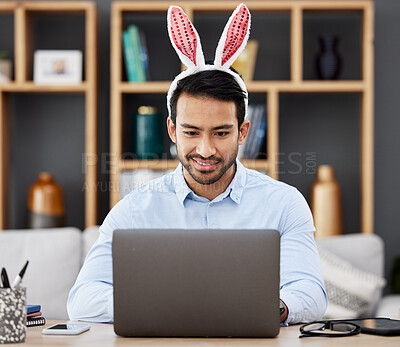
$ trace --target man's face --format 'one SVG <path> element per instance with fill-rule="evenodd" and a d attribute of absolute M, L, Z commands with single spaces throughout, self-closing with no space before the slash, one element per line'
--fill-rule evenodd
<path fill-rule="evenodd" d="M 178 100 L 177 105 L 176 126 L 169 117 L 168 122 L 168 131 L 172 141 L 176 143 L 178 156 L 180 161 L 193 180 L 202 185 L 210 185 L 215 183 L 226 176 L 233 177 L 235 168 L 233 165 L 235 162 L 238 150 L 238 146 L 243 143 L 249 128 L 249 121 L 243 122 L 239 133 L 236 111 L 236 104 L 232 101 L 223 101 L 205 97 L 194 97 L 187 94 L 182 94 Z"/>

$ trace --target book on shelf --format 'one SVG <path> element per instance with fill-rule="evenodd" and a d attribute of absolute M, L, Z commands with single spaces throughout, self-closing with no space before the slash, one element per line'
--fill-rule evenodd
<path fill-rule="evenodd" d="M 144 82 L 150 79 L 149 68 L 147 48 L 146 41 L 144 33 L 140 31 L 136 25 L 129 25 L 128 27 L 122 34 L 123 47 L 126 71 L 127 73 L 128 81 L 133 82 Z"/>
<path fill-rule="evenodd" d="M 265 140 L 266 132 L 266 107 L 263 105 L 248 105 L 248 114 L 247 119 L 251 122 L 249 133 L 246 139 L 244 144 L 239 147 L 238 155 L 239 159 L 256 159 L 258 156 Z"/>
<path fill-rule="evenodd" d="M 139 30 L 140 42 L 140 46 L 141 50 L 140 55 L 140 60 L 145 73 L 145 77 L 147 81 L 151 80 L 150 74 L 149 63 L 149 57 L 147 47 L 147 43 L 145 35 L 143 31 Z"/>
<path fill-rule="evenodd" d="M 128 31 L 124 31 L 122 34 L 124 56 L 127 78 L 129 82 L 134 82 L 139 80 L 138 77 L 138 73 L 135 61 L 135 55 L 133 46 L 130 33 Z"/>
<path fill-rule="evenodd" d="M 135 56 L 135 63 L 137 71 L 138 79 L 139 82 L 142 82 L 146 81 L 146 77 L 143 65 L 142 66 L 141 53 L 141 46 L 139 30 L 137 26 L 135 25 L 129 25 L 127 29 L 131 36 L 131 39 Z"/>

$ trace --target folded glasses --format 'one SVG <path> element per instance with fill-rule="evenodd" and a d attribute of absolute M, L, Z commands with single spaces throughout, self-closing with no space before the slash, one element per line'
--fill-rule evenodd
<path fill-rule="evenodd" d="M 319 321 L 311 323 L 300 326 L 300 338 L 305 337 L 319 336 L 322 337 L 336 337 L 349 336 L 359 334 L 361 330 L 360 326 L 349 322 L 343 321 Z"/>

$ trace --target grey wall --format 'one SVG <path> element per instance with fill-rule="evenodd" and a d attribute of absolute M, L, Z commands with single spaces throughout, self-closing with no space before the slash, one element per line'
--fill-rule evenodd
<path fill-rule="evenodd" d="M 400 182 L 398 174 L 400 170 L 400 100 L 399 95 L 400 73 L 399 63 L 400 59 L 400 46 L 398 36 L 400 32 L 400 2 L 395 0 L 380 0 L 375 2 L 375 114 L 375 232 L 385 240 L 386 254 L 386 275 L 389 276 L 391 263 L 394 257 L 400 257 Z"/>
<path fill-rule="evenodd" d="M 281 179 L 296 186 L 307 198 L 314 174 L 306 170 L 308 165 L 331 164 L 335 166 L 338 179 L 344 191 L 344 220 L 346 233 L 359 232 L 359 118 L 360 97 L 356 94 L 283 94 L 280 99 L 280 143 Z M 40 170 L 51 170 L 66 190 L 67 223 L 83 228 L 83 174 L 80 156 L 84 149 L 84 104 L 82 96 L 28 95 L 12 95 L 11 102 L 13 115 L 12 132 L 13 141 L 12 220 L 12 227 L 23 227 L 26 196 L 27 189 Z M 386 250 L 386 274 L 388 278 L 392 259 L 400 254 L 400 185 L 396 174 L 400 167 L 400 141 L 397 135 L 400 125 L 398 86 L 400 78 L 400 46 L 397 38 L 400 34 L 400 2 L 395 0 L 380 0 L 375 3 L 375 223 L 375 232 L 385 240 Z M 356 14 L 321 17 L 310 14 L 306 16 L 304 32 L 307 37 L 304 43 L 304 73 L 306 79 L 315 79 L 313 61 L 318 50 L 317 37 L 322 32 L 334 32 L 340 36 L 339 50 L 343 59 L 342 79 L 355 79 L 360 77 L 360 17 Z M 289 79 L 289 20 L 287 15 L 281 14 L 276 17 L 266 14 L 257 14 L 254 18 L 252 37 L 267 42 L 260 51 L 255 73 L 262 79 Z M 99 33 L 99 125 L 100 153 L 109 153 L 109 64 L 110 0 L 96 0 L 100 14 Z M 82 39 L 78 33 L 83 24 L 79 19 L 70 22 L 41 19 L 35 23 L 35 48 L 59 47 L 78 48 L 83 45 Z M 164 44 L 168 38 L 163 24 L 156 28 L 161 32 L 150 37 L 149 46 L 152 72 L 155 79 L 170 79 L 179 68 L 175 54 L 169 44 Z M 212 59 L 216 42 L 228 15 L 229 11 L 225 15 L 211 15 L 195 19 L 203 44 L 207 59 Z M 106 162 L 102 161 L 100 176 L 100 223 L 108 212 L 108 168 Z M 153 16 L 142 16 L 139 20 L 147 33 L 154 29 L 150 24 Z M 1 35 L 0 44 L 7 49 L 11 46 L 13 32 L 6 36 Z M 8 32 L 10 18 L 0 18 L 0 32 Z M 128 112 L 133 112 L 139 101 L 126 100 Z M 153 103 L 163 106 L 164 95 L 156 95 Z M 250 96 L 254 102 L 263 102 L 265 98 L 255 94 Z M 152 44 L 154 39 L 162 41 L 161 48 Z M 162 66 L 172 66 L 167 71 Z"/>

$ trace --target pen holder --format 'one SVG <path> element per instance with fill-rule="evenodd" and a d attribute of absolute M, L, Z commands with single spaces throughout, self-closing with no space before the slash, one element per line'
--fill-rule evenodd
<path fill-rule="evenodd" d="M 26 333 L 26 321 L 27 317 L 26 306 L 26 288 L 13 289 L 9 288 L 0 288 L 0 344 L 5 343 L 20 343 L 25 341 Z"/>

